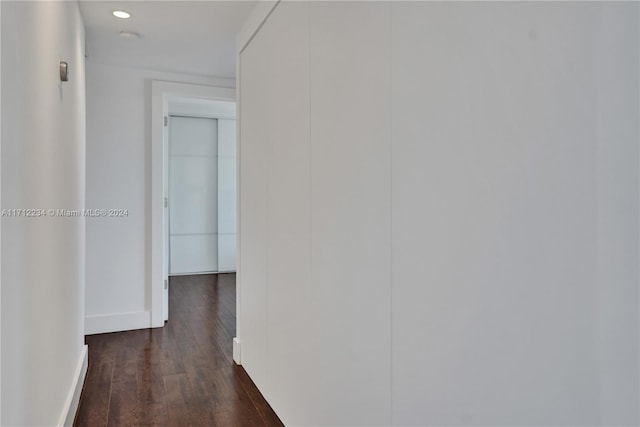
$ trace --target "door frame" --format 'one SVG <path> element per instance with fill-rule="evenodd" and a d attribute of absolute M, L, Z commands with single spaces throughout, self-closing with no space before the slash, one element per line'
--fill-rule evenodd
<path fill-rule="evenodd" d="M 149 181 L 151 187 L 150 196 L 148 200 L 147 243 L 147 303 L 150 309 L 151 319 L 151 327 L 163 327 L 165 321 L 168 317 L 168 309 L 165 313 L 165 282 L 168 278 L 166 230 L 167 218 L 164 202 L 166 195 L 165 181 L 167 153 L 167 134 L 164 122 L 169 113 L 169 98 L 174 97 L 203 99 L 207 100 L 233 102 L 237 104 L 235 88 L 220 87 L 153 80 L 151 84 L 151 140 L 150 161 L 151 165 Z"/>

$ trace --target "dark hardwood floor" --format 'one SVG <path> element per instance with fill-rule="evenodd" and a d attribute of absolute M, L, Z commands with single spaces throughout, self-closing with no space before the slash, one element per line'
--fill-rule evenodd
<path fill-rule="evenodd" d="M 86 336 L 86 342 L 89 347 L 89 367 L 74 426 L 255 426 L 283 426 L 244 370 L 232 362 L 232 339 L 235 334 L 235 274 L 172 277 L 170 284 L 170 320 L 161 328 Z"/>

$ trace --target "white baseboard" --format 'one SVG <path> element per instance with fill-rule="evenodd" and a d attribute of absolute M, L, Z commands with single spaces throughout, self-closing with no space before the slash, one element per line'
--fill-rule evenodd
<path fill-rule="evenodd" d="M 241 344 L 240 340 L 236 337 L 234 338 L 233 339 L 233 358 L 234 362 L 238 365 L 241 365 Z"/>
<path fill-rule="evenodd" d="M 88 316 L 85 317 L 85 334 L 88 335 L 113 332 L 150 328 L 151 327 L 151 315 L 150 311 L 138 311 L 140 312 L 120 313 L 106 315 Z"/>
<path fill-rule="evenodd" d="M 86 375 L 88 366 L 88 349 L 87 345 L 84 345 L 81 352 L 80 358 L 77 365 L 72 384 L 67 397 L 63 411 L 57 425 L 59 426 L 72 427 L 78 407 L 80 398 Z"/>

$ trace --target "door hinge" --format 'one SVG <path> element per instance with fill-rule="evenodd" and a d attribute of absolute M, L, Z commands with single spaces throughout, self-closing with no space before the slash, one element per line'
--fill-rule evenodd
<path fill-rule="evenodd" d="M 167 290 L 168 288 L 168 280 L 165 279 L 164 282 L 164 289 Z"/>
<path fill-rule="evenodd" d="M 164 200 L 164 207 L 167 208 L 168 206 L 168 197 L 165 197 Z"/>
<path fill-rule="evenodd" d="M 166 115 L 164 118 L 164 126 L 167 127 L 168 125 L 168 118 Z"/>

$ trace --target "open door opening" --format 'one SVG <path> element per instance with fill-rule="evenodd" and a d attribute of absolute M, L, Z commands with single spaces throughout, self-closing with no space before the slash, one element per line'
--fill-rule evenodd
<path fill-rule="evenodd" d="M 236 109 L 235 94 L 233 89 L 155 81 L 152 84 L 152 208 L 150 276 L 152 327 L 161 327 L 169 318 L 169 277 L 174 275 L 236 272 L 236 202 L 237 198 L 236 157 Z"/>
<path fill-rule="evenodd" d="M 236 135 L 235 104 L 230 102 L 173 97 L 168 99 L 168 115 L 166 137 L 165 185 L 166 197 L 165 217 L 167 284 L 163 301 L 165 322 L 169 313 L 168 298 L 169 276 L 234 272 L 236 265 Z"/>

